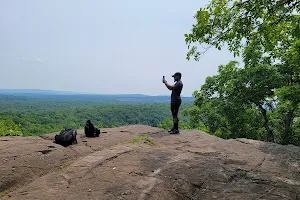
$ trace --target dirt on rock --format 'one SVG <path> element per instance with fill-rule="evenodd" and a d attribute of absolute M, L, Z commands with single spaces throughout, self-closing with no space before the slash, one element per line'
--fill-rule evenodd
<path fill-rule="evenodd" d="M 2 199 L 19 200 L 27 200 L 38 199 L 47 200 L 102 199 L 135 199 L 140 200 L 153 199 L 202 199 L 241 199 L 245 200 L 268 199 L 300 199 L 300 148 L 290 145 L 286 146 L 245 139 L 236 139 L 224 140 L 196 130 L 182 130 L 178 135 L 171 135 L 162 129 L 139 125 L 107 129 L 101 129 L 100 138 L 85 138 L 82 131 L 78 131 L 78 144 L 67 147 L 63 147 L 52 142 L 55 134 L 44 135 L 40 137 L 0 137 L 0 193 Z"/>

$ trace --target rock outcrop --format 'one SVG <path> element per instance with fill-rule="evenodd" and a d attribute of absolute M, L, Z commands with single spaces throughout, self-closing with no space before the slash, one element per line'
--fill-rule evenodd
<path fill-rule="evenodd" d="M 0 137 L 0 191 L 3 199 L 20 200 L 40 199 L 44 200 L 105 199 L 136 199 L 140 200 L 153 199 L 241 199 L 245 200 L 250 199 L 300 199 L 300 148 L 290 145 L 286 146 L 258 141 L 243 139 L 236 139 L 224 140 L 196 130 L 183 130 L 177 135 L 170 135 L 164 130 L 147 126 L 136 125 L 109 129 L 101 129 L 100 138 L 85 138 L 80 130 L 77 144 L 65 148 L 52 142 L 54 134 L 45 135 L 41 137 Z"/>

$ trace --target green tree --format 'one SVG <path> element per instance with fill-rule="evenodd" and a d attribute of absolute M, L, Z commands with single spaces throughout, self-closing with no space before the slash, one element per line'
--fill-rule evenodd
<path fill-rule="evenodd" d="M 167 130 L 171 130 L 171 129 L 173 126 L 173 120 L 170 118 L 164 118 L 161 123 L 160 122 L 157 126 L 158 128 L 162 128 Z M 189 123 L 190 122 L 185 122 L 179 121 L 178 127 L 180 128 L 178 129 L 190 129 L 191 127 Z"/>
<path fill-rule="evenodd" d="M 254 118 L 261 122 L 261 119 L 258 115 L 260 113 L 265 121 L 265 131 L 269 134 L 269 138 L 273 141 L 273 133 L 269 126 L 266 108 L 264 106 L 267 102 L 267 98 L 270 98 L 273 94 L 272 88 L 277 87 L 273 85 L 280 83 L 276 80 L 274 83 L 275 72 L 268 67 L 251 68 L 245 69 L 237 67 L 237 62 L 233 61 L 225 65 L 221 65 L 219 68 L 219 73 L 216 75 L 211 77 L 207 77 L 205 84 L 201 87 L 200 91 L 196 91 L 194 94 L 196 107 L 187 111 L 194 120 L 192 120 L 194 124 L 199 124 L 198 119 L 202 119 L 202 122 L 210 133 L 226 138 L 246 137 L 254 139 L 258 139 L 257 131 L 261 129 L 260 123 L 253 121 Z M 261 70 L 260 73 L 254 73 L 258 70 Z"/>
<path fill-rule="evenodd" d="M 199 109 L 201 115 L 205 114 L 215 119 L 218 123 L 206 123 L 211 131 L 218 131 L 223 128 L 222 133 L 234 138 L 233 130 L 239 135 L 239 131 L 244 131 L 243 127 L 234 127 L 238 120 L 247 121 L 249 117 L 243 118 L 239 111 L 259 111 L 262 117 L 263 126 L 268 136 L 268 141 L 274 141 L 274 132 L 280 143 L 286 144 L 298 142 L 295 121 L 299 115 L 300 79 L 300 64 L 299 60 L 300 54 L 300 15 L 296 14 L 300 12 L 300 2 L 296 0 L 284 0 L 280 1 L 262 0 L 245 1 L 237 0 L 213 0 L 205 7 L 200 9 L 195 15 L 196 21 L 190 33 L 185 35 L 185 40 L 188 46 L 187 60 L 192 57 L 197 61 L 209 48 L 214 47 L 220 50 L 224 47 L 229 49 L 235 55 L 242 56 L 246 67 L 240 69 L 227 65 L 219 71 L 218 76 L 207 78 L 206 83 L 196 95 Z M 235 118 L 221 111 L 225 108 L 228 113 L 232 113 L 240 118 Z M 215 108 L 217 112 L 210 110 Z"/>
<path fill-rule="evenodd" d="M 102 123 L 98 123 L 98 128 L 103 128 L 103 127 Z"/>
<path fill-rule="evenodd" d="M 165 120 L 164 118 L 160 124 L 158 124 L 158 128 L 162 128 L 168 130 L 170 130 L 173 126 L 173 122 L 171 118 L 165 118 Z"/>
<path fill-rule="evenodd" d="M 21 130 L 21 126 L 20 124 L 16 124 L 10 119 L 2 119 L 4 120 L 0 120 L 0 136 L 8 136 L 6 135 L 13 136 L 21 136 L 23 135 Z"/>
<path fill-rule="evenodd" d="M 280 124 L 279 129 L 281 137 L 281 144 L 287 144 L 291 143 L 295 144 L 300 145 L 299 140 L 295 138 L 298 137 L 296 133 L 298 126 L 292 126 L 295 122 L 294 119 L 299 116 L 300 94 L 300 40 L 297 40 L 292 46 L 284 55 L 282 58 L 283 62 L 277 65 L 281 73 L 285 78 L 285 85 L 277 90 L 276 93 L 279 101 L 276 118 L 280 120 Z"/>
<path fill-rule="evenodd" d="M 221 50 L 224 45 L 228 45 L 228 49 L 236 55 L 241 55 L 242 52 L 247 54 L 243 54 L 248 57 L 247 52 L 243 52 L 243 48 L 246 46 L 251 47 L 259 47 L 264 53 L 268 52 L 270 56 L 277 57 L 279 52 L 290 39 L 289 35 L 297 35 L 299 32 L 299 15 L 295 15 L 300 12 L 300 2 L 297 0 L 254 0 L 250 1 L 234 0 L 211 0 L 209 4 L 203 8 L 200 8 L 195 15 L 196 23 L 189 34 L 185 34 L 185 40 L 188 46 L 189 50 L 187 54 L 187 59 L 193 58 L 198 61 L 200 55 L 206 52 L 209 48 L 214 47 Z M 207 45 L 201 50 L 199 50 L 199 46 L 204 44 Z"/>

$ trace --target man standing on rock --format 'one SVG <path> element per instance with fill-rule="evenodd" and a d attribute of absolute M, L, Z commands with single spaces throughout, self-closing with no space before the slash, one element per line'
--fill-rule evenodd
<path fill-rule="evenodd" d="M 183 84 L 181 80 L 181 76 L 182 76 L 180 72 L 176 72 L 172 77 L 174 78 L 174 82 L 176 82 L 173 86 L 169 85 L 165 79 L 164 75 L 163 78 L 163 82 L 168 89 L 171 90 L 172 90 L 171 97 L 171 109 L 173 120 L 173 127 L 170 131 L 169 130 L 170 134 L 175 134 L 179 133 L 178 124 L 179 120 L 178 116 L 179 108 L 181 104 L 181 96 L 180 96 L 183 86 Z"/>

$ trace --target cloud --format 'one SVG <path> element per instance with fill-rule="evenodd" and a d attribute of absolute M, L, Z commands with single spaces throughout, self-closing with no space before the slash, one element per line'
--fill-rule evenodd
<path fill-rule="evenodd" d="M 21 60 L 28 62 L 40 63 L 44 63 L 44 61 L 39 57 L 32 58 L 26 57 L 22 57 Z"/>

